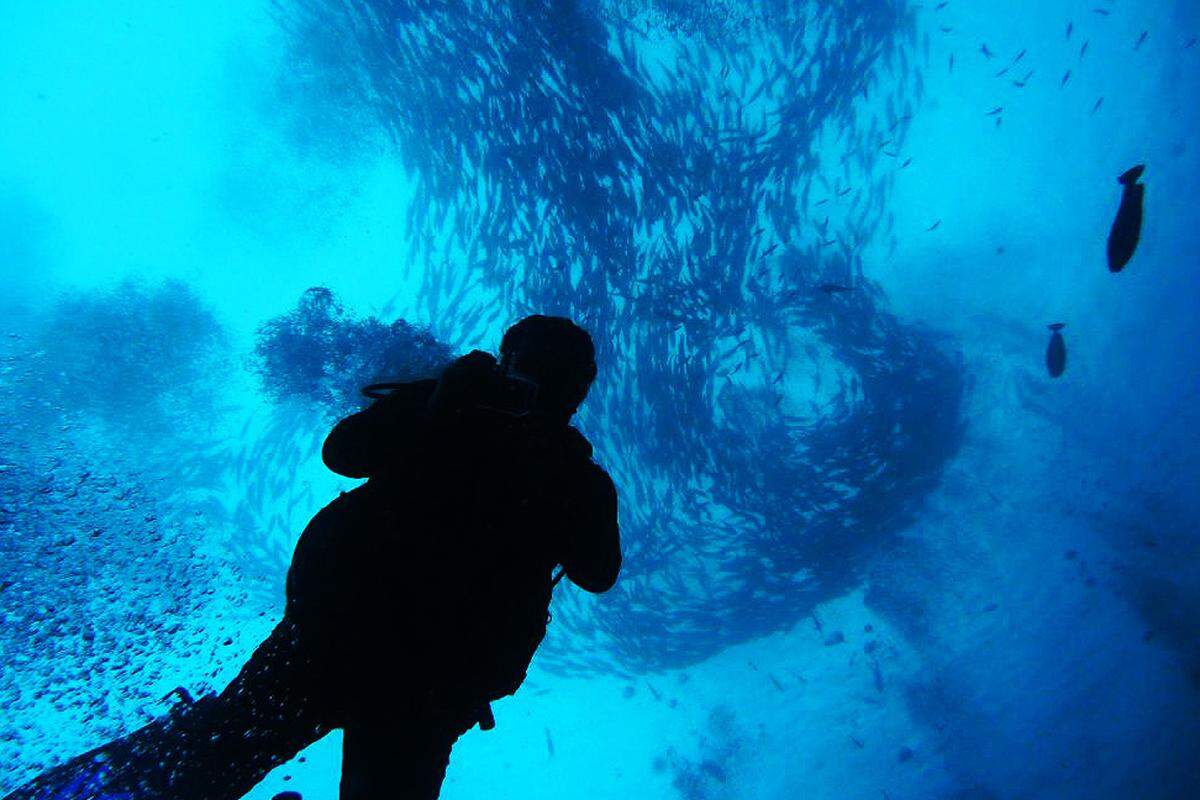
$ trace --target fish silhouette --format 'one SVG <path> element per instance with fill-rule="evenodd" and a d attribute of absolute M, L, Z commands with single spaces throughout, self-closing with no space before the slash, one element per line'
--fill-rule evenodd
<path fill-rule="evenodd" d="M 1124 186 L 1120 205 L 1109 235 L 1107 246 L 1107 254 L 1109 270 L 1115 273 L 1120 272 L 1132 258 L 1139 241 L 1143 218 L 1144 185 L 1137 182 L 1144 172 L 1145 165 L 1137 165 L 1121 175 L 1117 180 Z"/>
<path fill-rule="evenodd" d="M 1065 323 L 1055 323 L 1048 326 L 1052 333 L 1046 352 L 1046 364 L 1049 375 L 1053 378 L 1061 376 L 1065 370 L 1067 354 L 1064 340 L 1060 330 L 1065 327 Z"/>

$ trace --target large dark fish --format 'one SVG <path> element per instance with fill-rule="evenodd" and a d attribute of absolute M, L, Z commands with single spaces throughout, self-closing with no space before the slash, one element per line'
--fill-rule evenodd
<path fill-rule="evenodd" d="M 1065 370 L 1067 354 L 1065 343 L 1060 330 L 1065 327 L 1065 323 L 1055 323 L 1048 326 L 1052 334 L 1046 353 L 1046 364 L 1049 375 L 1053 378 L 1061 376 Z"/>
<path fill-rule="evenodd" d="M 1118 180 L 1124 187 L 1120 205 L 1109 235 L 1107 246 L 1108 267 L 1111 272 L 1120 272 L 1131 259 L 1139 242 L 1143 218 L 1144 185 L 1137 182 L 1144 172 L 1144 165 L 1137 165 L 1121 175 Z"/>

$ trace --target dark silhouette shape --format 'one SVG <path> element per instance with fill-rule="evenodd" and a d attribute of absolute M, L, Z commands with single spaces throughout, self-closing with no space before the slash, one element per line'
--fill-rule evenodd
<path fill-rule="evenodd" d="M 510 327 L 501 343 L 501 360 L 477 350 L 451 363 L 438 379 L 368 387 L 375 403 L 338 423 L 324 443 L 323 460 L 335 473 L 369 480 L 334 500 L 312 518 L 296 545 L 288 575 L 285 616 L 224 691 L 194 700 L 180 687 L 180 702 L 168 716 L 52 770 L 8 796 L 7 800 L 135 797 L 139 800 L 207 800 L 240 798 L 269 771 L 336 727 L 345 729 L 340 800 L 438 797 L 454 741 L 477 723 L 485 730 L 495 726 L 488 703 L 516 692 L 546 631 L 552 590 L 562 576 L 595 594 L 613 587 L 621 567 L 616 491 L 607 473 L 591 460 L 592 446 L 569 422 L 597 373 L 589 334 L 562 317 L 531 316 Z"/>
<path fill-rule="evenodd" d="M 1046 364 L 1049 375 L 1054 378 L 1061 376 L 1065 370 L 1067 354 L 1064 340 L 1061 331 L 1066 325 L 1062 323 L 1055 323 L 1048 326 L 1052 334 L 1046 353 Z"/>
<path fill-rule="evenodd" d="M 1108 239 L 1107 251 L 1109 271 L 1116 273 L 1120 272 L 1132 258 L 1139 241 L 1143 217 L 1144 185 L 1138 182 L 1144 171 L 1144 165 L 1137 165 L 1124 173 L 1117 179 L 1123 187 L 1121 202 Z"/>

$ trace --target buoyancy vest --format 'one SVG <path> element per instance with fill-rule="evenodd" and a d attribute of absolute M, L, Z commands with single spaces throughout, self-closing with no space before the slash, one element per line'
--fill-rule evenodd
<path fill-rule="evenodd" d="M 554 577 L 557 538 L 563 535 L 545 502 L 557 489 L 542 485 L 540 477 L 556 473 L 555 460 L 590 458 L 591 445 L 571 427 L 551 433 L 549 442 L 531 452 L 544 463 L 530 464 L 530 451 L 511 438 L 524 435 L 523 430 L 494 431 L 488 436 L 469 430 L 426 463 L 413 462 L 341 496 L 316 516 L 300 540 L 289 576 L 289 608 L 329 646 L 333 658 L 360 662 L 334 666 L 331 674 L 342 684 L 382 685 L 397 682 L 435 691 L 458 702 L 482 704 L 516 693 L 547 630 L 551 593 L 563 572 Z"/>

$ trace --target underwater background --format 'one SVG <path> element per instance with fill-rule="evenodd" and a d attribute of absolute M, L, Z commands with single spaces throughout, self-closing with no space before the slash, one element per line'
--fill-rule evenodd
<path fill-rule="evenodd" d="M 600 374 L 576 421 L 618 487 L 626 565 L 615 589 L 597 597 L 561 584 L 548 636 L 519 695 L 495 704 L 496 731 L 467 733 L 454 749 L 443 798 L 957 798 L 1200 798 L 1200 315 L 1200 45 L 1200 6 L 1190 0 L 829 1 L 627 0 L 292 0 L 5 3 L 0 41 L 0 794 L 47 768 L 167 713 L 170 690 L 220 691 L 281 616 L 290 551 L 309 517 L 353 483 L 322 468 L 319 443 L 371 380 L 427 377 L 472 347 L 495 351 L 504 328 L 529 312 L 571 316 L 594 335 Z M 247 798 L 337 796 L 341 733 L 335 732 L 268 776 Z M 1122 273 L 1107 270 L 1104 245 L 1122 194 L 1116 176 L 1145 163 L 1146 215 L 1139 249 Z M 1052 323 L 1064 323 L 1065 373 L 1046 372 Z"/>

